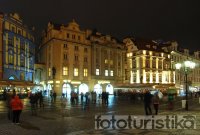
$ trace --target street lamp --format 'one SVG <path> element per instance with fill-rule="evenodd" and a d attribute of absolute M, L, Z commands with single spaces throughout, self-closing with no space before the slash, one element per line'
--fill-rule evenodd
<path fill-rule="evenodd" d="M 180 70 L 181 71 L 185 74 L 185 82 L 186 94 L 185 99 L 186 101 L 185 106 L 185 110 L 189 111 L 188 110 L 188 75 L 191 70 L 194 69 L 196 64 L 194 62 L 190 61 L 186 60 L 188 61 L 184 61 L 183 63 L 179 63 L 175 64 L 176 69 Z"/>

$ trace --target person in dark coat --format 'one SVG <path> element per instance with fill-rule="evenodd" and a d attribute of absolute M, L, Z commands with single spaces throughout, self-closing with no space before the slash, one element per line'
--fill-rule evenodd
<path fill-rule="evenodd" d="M 153 98 L 153 103 L 155 111 L 155 115 L 159 114 L 158 113 L 159 103 L 159 98 L 158 93 L 156 93 Z"/>
<path fill-rule="evenodd" d="M 151 95 L 149 90 L 146 90 L 146 91 L 144 95 L 144 106 L 146 115 L 148 115 L 152 114 L 151 105 L 153 95 Z"/>

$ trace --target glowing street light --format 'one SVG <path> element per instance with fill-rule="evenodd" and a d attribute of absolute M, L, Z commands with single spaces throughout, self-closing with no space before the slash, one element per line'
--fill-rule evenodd
<path fill-rule="evenodd" d="M 181 71 L 185 74 L 185 80 L 186 94 L 186 99 L 185 110 L 189 111 L 188 110 L 188 75 L 191 70 L 195 68 L 196 64 L 194 62 L 190 61 L 186 60 L 188 61 L 184 61 L 183 63 L 179 63 L 175 64 L 176 69 L 180 70 Z"/>

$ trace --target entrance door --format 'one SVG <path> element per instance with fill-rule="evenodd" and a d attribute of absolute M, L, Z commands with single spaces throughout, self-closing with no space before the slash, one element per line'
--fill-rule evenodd
<path fill-rule="evenodd" d="M 83 93 L 84 94 L 89 91 L 89 89 L 87 85 L 85 84 L 81 84 L 79 87 L 79 95 L 82 91 Z"/>
<path fill-rule="evenodd" d="M 102 94 L 102 86 L 100 84 L 96 84 L 94 87 L 94 92 L 96 92 L 98 94 Z"/>
<path fill-rule="evenodd" d="M 62 93 L 64 93 L 66 97 L 70 97 L 71 93 L 71 88 L 70 84 L 63 84 Z"/>
<path fill-rule="evenodd" d="M 112 85 L 110 84 L 109 83 L 106 87 L 106 92 L 110 93 L 108 94 L 113 94 L 114 90 Z"/>

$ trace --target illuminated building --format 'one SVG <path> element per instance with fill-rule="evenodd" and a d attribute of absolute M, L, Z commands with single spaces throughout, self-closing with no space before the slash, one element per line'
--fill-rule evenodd
<path fill-rule="evenodd" d="M 134 38 L 126 38 L 125 37 L 124 42 L 126 44 L 127 50 L 127 69 L 126 73 L 127 79 L 128 80 L 130 84 L 136 84 L 134 85 L 140 84 L 144 86 L 150 86 L 148 87 L 157 86 L 173 86 L 175 83 L 175 78 L 174 80 L 175 73 L 173 69 L 171 67 L 171 57 L 170 52 L 167 51 L 169 50 L 164 50 L 164 46 L 160 45 L 155 41 L 151 40 L 147 40 Z"/>
<path fill-rule="evenodd" d="M 35 54 L 34 50 L 35 50 L 34 38 L 32 34 L 32 30 L 28 29 L 27 26 L 24 25 L 22 20 L 17 13 L 11 14 L 7 14 L 1 13 L 0 16 L 0 85 L 1 89 L 11 89 L 15 88 L 16 90 L 20 90 L 29 88 L 33 85 L 32 81 L 33 81 L 34 68 L 35 58 Z"/>
<path fill-rule="evenodd" d="M 125 53 L 125 49 L 122 43 L 118 42 L 117 40 L 112 37 L 108 35 L 103 35 L 97 32 L 89 30 L 81 30 L 78 24 L 74 20 L 66 25 L 55 24 L 50 22 L 48 24 L 46 31 L 43 33 L 42 42 L 39 49 L 40 50 L 39 63 L 44 63 L 39 67 L 46 66 L 42 70 L 38 70 L 38 72 L 42 72 L 42 74 L 46 77 L 39 79 L 44 88 L 48 93 L 52 90 L 60 94 L 63 93 L 69 95 L 73 91 L 81 93 L 82 92 L 84 93 L 88 91 L 95 91 L 99 93 L 103 91 L 107 91 L 113 94 L 113 85 L 118 82 L 121 83 L 123 82 L 123 64 Z"/>
<path fill-rule="evenodd" d="M 200 52 L 198 51 L 197 51 L 192 54 L 190 53 L 188 49 L 180 49 L 180 48 L 176 42 L 172 42 L 172 46 L 168 49 L 171 50 L 172 64 L 173 69 L 175 69 L 175 64 L 177 63 L 181 63 L 185 61 L 192 61 L 196 64 L 195 68 L 190 71 L 192 72 L 188 74 L 188 81 L 189 91 L 194 92 L 195 92 L 199 91 L 200 87 L 200 66 L 199 68 L 200 60 Z M 178 88 L 178 94 L 182 95 L 184 93 L 185 87 L 185 76 L 182 71 L 176 70 L 175 71 L 175 79 L 176 83 L 175 84 L 176 88 Z"/>

